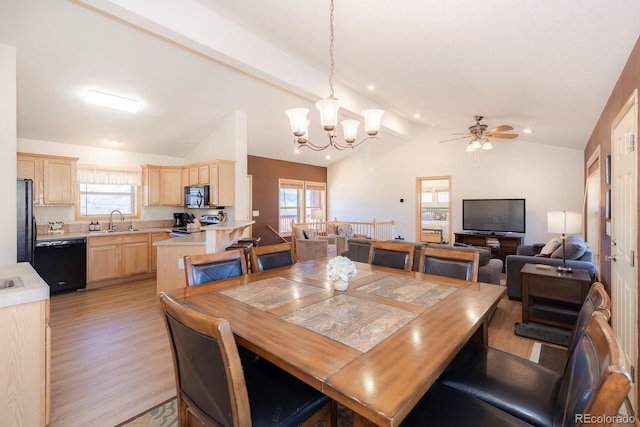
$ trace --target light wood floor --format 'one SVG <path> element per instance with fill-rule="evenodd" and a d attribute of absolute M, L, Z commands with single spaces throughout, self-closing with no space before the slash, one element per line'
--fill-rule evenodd
<path fill-rule="evenodd" d="M 156 280 L 146 280 L 140 282 L 103 288 L 80 293 L 54 295 L 51 299 L 52 351 L 52 376 L 51 427 L 100 426 L 110 427 L 115 426 L 175 396 L 175 387 L 172 361 L 164 326 L 156 300 Z M 521 320 L 521 304 L 505 298 L 500 303 L 491 321 L 489 331 L 490 345 L 523 357 L 529 357 L 534 341 L 514 335 L 514 323 Z"/>

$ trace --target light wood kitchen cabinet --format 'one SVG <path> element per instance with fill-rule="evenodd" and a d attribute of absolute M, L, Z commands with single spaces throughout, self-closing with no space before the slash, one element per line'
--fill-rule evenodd
<path fill-rule="evenodd" d="M 50 403 L 50 329 L 48 324 L 49 312 L 49 300 L 47 299 L 0 308 L 0 341 L 3 349 L 0 353 L 0 388 L 3 401 L 0 405 L 0 417 L 5 425 L 36 426 L 44 426 L 49 423 Z"/>
<path fill-rule="evenodd" d="M 150 238 L 150 246 L 149 250 L 150 256 L 150 271 L 153 272 L 157 271 L 157 247 L 153 244 L 159 241 L 166 240 L 171 238 L 171 234 L 168 232 L 152 232 Z"/>
<path fill-rule="evenodd" d="M 181 168 L 178 167 L 174 168 L 164 167 L 160 169 L 160 206 L 184 206 L 184 194 L 181 179 Z"/>
<path fill-rule="evenodd" d="M 101 236 L 91 236 L 88 240 L 88 282 L 90 283 L 119 278 L 149 272 L 149 233 Z"/>
<path fill-rule="evenodd" d="M 195 164 L 186 166 L 183 170 L 187 173 L 183 174 L 183 178 L 184 186 L 189 186 L 204 185 L 209 184 L 209 162 L 201 164 Z M 186 180 L 184 179 L 186 176 Z"/>
<path fill-rule="evenodd" d="M 143 184 L 143 206 L 184 206 L 182 167 L 144 165 L 146 166 L 142 166 Z"/>
<path fill-rule="evenodd" d="M 210 201 L 210 206 L 233 206 L 235 203 L 235 162 L 222 160 L 218 160 L 210 162 L 209 169 Z"/>
<path fill-rule="evenodd" d="M 76 201 L 77 183 L 77 158 L 62 157 L 56 156 L 45 156 L 22 153 L 17 153 L 17 178 L 33 179 L 34 183 L 34 206 L 70 206 L 74 205 Z"/>

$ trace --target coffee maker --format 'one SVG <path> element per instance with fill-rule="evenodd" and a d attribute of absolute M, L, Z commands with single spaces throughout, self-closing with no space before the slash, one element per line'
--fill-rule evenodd
<path fill-rule="evenodd" d="M 181 212 L 177 212 L 173 214 L 174 218 L 173 228 L 186 228 L 187 226 L 191 221 L 190 216 L 188 213 Z"/>

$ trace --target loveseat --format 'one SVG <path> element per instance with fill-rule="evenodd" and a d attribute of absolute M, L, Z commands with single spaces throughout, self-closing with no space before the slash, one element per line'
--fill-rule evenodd
<path fill-rule="evenodd" d="M 520 271 L 526 263 L 533 264 L 542 264 L 556 267 L 563 264 L 562 252 L 559 238 L 558 241 L 545 243 L 538 243 L 530 245 L 520 245 L 516 250 L 516 255 L 508 255 L 506 258 L 506 277 L 507 291 L 509 299 L 522 301 L 522 284 Z M 574 269 L 587 270 L 591 276 L 591 282 L 596 281 L 597 275 L 597 266 L 592 262 L 593 258 L 592 251 L 588 243 L 576 236 L 568 237 L 565 245 L 567 254 L 566 265 Z"/>
<path fill-rule="evenodd" d="M 499 285 L 503 264 L 500 259 L 491 259 L 491 252 L 489 248 L 464 245 L 457 244 L 453 246 L 445 244 L 431 243 L 413 243 L 415 246 L 413 268 L 414 271 L 418 271 L 420 251 L 423 246 L 452 250 L 463 251 L 471 251 L 478 252 L 480 256 L 478 281 Z M 360 238 L 356 238 L 347 240 L 348 249 L 341 254 L 347 257 L 354 261 L 367 263 L 372 239 Z M 412 242 L 398 241 L 404 243 L 410 243 Z"/>

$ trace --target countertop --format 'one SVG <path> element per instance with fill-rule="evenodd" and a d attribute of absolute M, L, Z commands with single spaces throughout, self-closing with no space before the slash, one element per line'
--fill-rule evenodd
<path fill-rule="evenodd" d="M 205 226 L 200 227 L 200 232 L 195 232 L 191 234 L 160 241 L 154 243 L 155 246 L 203 245 L 207 245 L 207 231 L 220 232 L 224 234 L 227 234 L 236 230 L 242 229 L 256 223 L 252 220 L 240 220 Z"/>
<path fill-rule="evenodd" d="M 114 232 L 100 231 L 75 232 L 61 233 L 45 233 L 37 235 L 37 241 L 42 241 L 59 240 L 76 238 L 117 235 L 135 234 L 159 232 L 172 232 L 171 228 L 164 227 L 160 228 L 150 228 L 138 229 Z"/>
<path fill-rule="evenodd" d="M 29 263 L 23 262 L 21 263 L 0 265 L 0 278 L 8 278 L 19 277 L 22 281 L 24 285 L 23 287 L 0 289 L 0 308 L 6 307 L 49 299 L 50 291 L 49 287 L 44 280 L 40 277 Z"/>

